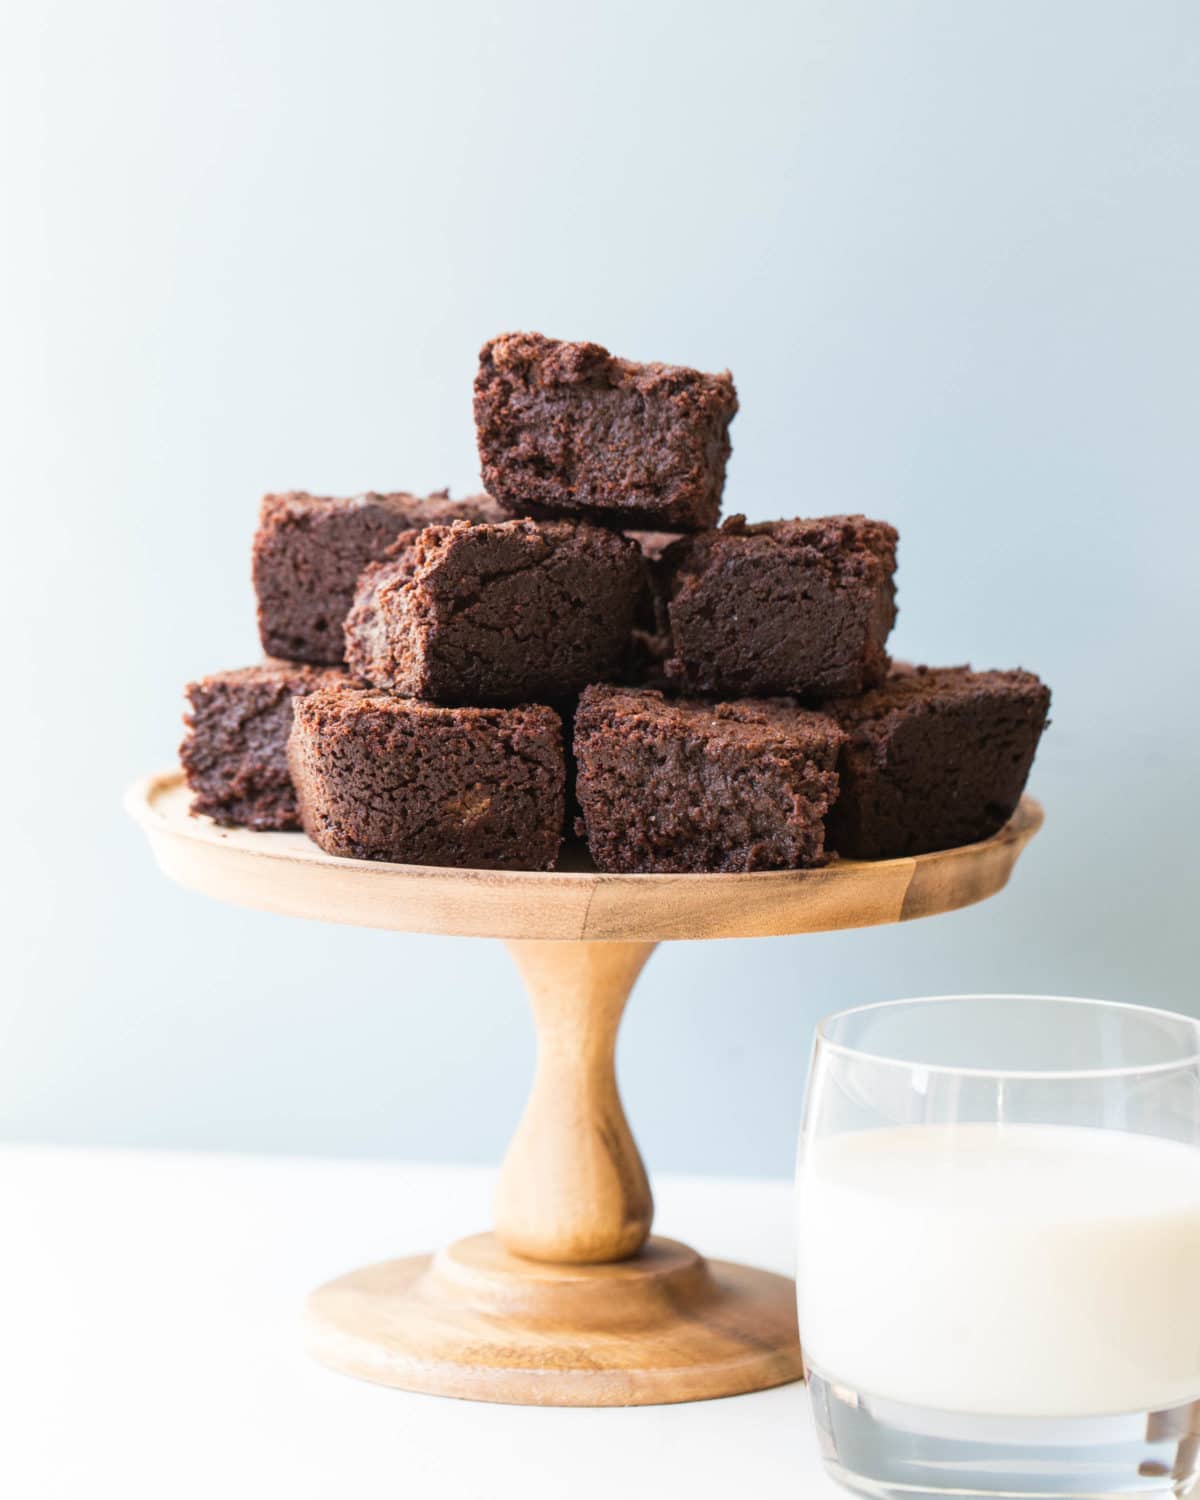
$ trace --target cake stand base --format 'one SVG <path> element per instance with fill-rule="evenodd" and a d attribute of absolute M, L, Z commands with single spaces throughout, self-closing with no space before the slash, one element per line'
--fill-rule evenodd
<path fill-rule="evenodd" d="M 313 1293 L 308 1308 L 308 1348 L 321 1362 L 344 1373 L 412 1391 L 508 1404 L 622 1406 L 679 1402 L 745 1393 L 799 1379 L 802 1375 L 793 1283 L 783 1276 L 727 1262 L 710 1262 L 677 1241 L 654 1236 L 630 1259 L 590 1265 L 542 1263 L 511 1254 L 489 1233 L 460 1240 L 437 1254 L 385 1262 L 341 1276 Z"/>

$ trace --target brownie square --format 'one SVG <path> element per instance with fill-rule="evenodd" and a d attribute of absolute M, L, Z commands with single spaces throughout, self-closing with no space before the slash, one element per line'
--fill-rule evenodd
<path fill-rule="evenodd" d="M 185 715 L 186 733 L 179 754 L 193 797 L 191 812 L 208 815 L 221 825 L 266 830 L 299 828 L 297 804 L 287 766 L 287 741 L 292 726 L 292 700 L 321 689 L 337 690 L 350 682 L 345 672 L 270 660 L 259 665 L 209 675 L 185 688 L 190 711 Z"/>
<path fill-rule="evenodd" d="M 597 344 L 554 340 L 537 333 L 511 333 L 484 344 L 475 383 L 475 422 L 485 485 L 507 510 L 519 516 L 574 515 L 621 526 L 687 531 L 714 526 L 718 518 L 726 464 L 731 448 L 727 429 L 738 407 L 732 376 L 657 363 L 640 364 L 617 358 Z"/>
<path fill-rule="evenodd" d="M 975 842 L 995 834 L 1011 816 L 1021 796 L 1047 717 L 1051 692 L 1036 676 L 1023 670 L 975 672 L 966 667 L 935 669 L 897 665 L 884 685 L 858 698 L 832 701 L 824 706 L 848 734 L 839 760 L 840 794 L 827 822 L 829 846 L 847 857 L 871 859 L 907 856 Z"/>
<path fill-rule="evenodd" d="M 784 520 L 751 525 L 735 516 L 719 531 L 684 539 L 665 551 L 661 564 L 673 649 L 667 672 L 681 689 L 721 695 L 795 695 L 817 697 L 860 692 L 883 681 L 889 665 L 885 645 L 896 616 L 894 581 L 897 533 L 890 525 L 860 516 L 835 516 L 812 520 Z"/>
<path fill-rule="evenodd" d="M 365 690 L 316 693 L 298 701 L 288 754 L 304 830 L 324 851 L 335 855 L 410 864 L 498 869 L 552 870 L 557 859 L 564 816 L 565 780 L 561 720 L 550 707 L 446 708 Z"/>
<path fill-rule="evenodd" d="M 423 499 L 406 493 L 360 495 L 348 498 L 332 498 L 296 492 L 264 496 L 253 546 L 253 579 L 258 598 L 259 629 L 264 651 L 275 657 L 338 665 L 344 657 L 343 622 L 351 604 L 357 579 L 365 565 L 380 558 L 403 531 L 458 519 L 505 519 L 504 515 L 487 494 L 452 502 L 444 492 Z"/>
<path fill-rule="evenodd" d="M 582 810 L 581 827 L 598 868 L 605 871 L 645 873 L 730 872 L 795 868 L 822 862 L 825 813 L 837 794 L 836 760 L 844 735 L 829 717 L 788 704 L 748 700 L 716 704 L 667 697 L 655 690 L 592 686 L 582 695 L 575 719 L 574 751 L 578 765 L 577 794 Z"/>
<path fill-rule="evenodd" d="M 626 656 L 645 573 L 637 545 L 614 532 L 583 523 L 519 520 L 498 524 L 435 526 L 399 541 L 388 559 L 365 569 L 346 626 L 347 658 L 355 675 L 377 687 L 442 703 L 505 704 L 566 699 L 588 683 L 618 672 Z"/>

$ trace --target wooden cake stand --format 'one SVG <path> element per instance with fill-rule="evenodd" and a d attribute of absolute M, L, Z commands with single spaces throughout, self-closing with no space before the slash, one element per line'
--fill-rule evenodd
<path fill-rule="evenodd" d="M 737 875 L 636 876 L 597 874 L 575 850 L 559 873 L 475 871 L 355 861 L 327 856 L 301 835 L 227 830 L 190 814 L 181 775 L 176 771 L 142 780 L 127 793 L 127 808 L 148 834 L 160 868 L 177 882 L 219 899 L 288 915 L 378 928 L 504 939 L 528 988 L 538 1035 L 538 1061 L 530 1099 L 503 1165 L 496 1197 L 494 1232 L 462 1240 L 433 1255 L 398 1259 L 349 1273 L 314 1292 L 309 1305 L 309 1346 L 318 1359 L 348 1374 L 415 1391 L 507 1403 L 594 1406 L 679 1402 L 745 1392 L 795 1380 L 802 1374 L 792 1281 L 765 1271 L 706 1259 L 681 1243 L 649 1235 L 653 1205 L 647 1177 L 619 1100 L 614 1069 L 616 1031 L 632 986 L 658 941 L 807 933 L 906 921 L 967 906 L 999 892 L 1043 817 L 1039 805 L 1026 797 L 1007 826 L 986 842 L 919 857 L 869 863 L 842 861 L 818 870 Z"/>

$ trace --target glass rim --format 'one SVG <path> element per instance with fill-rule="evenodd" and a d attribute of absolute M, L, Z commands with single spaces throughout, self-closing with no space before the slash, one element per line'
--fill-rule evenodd
<path fill-rule="evenodd" d="M 1009 992 L 959 993 L 902 998 L 848 1007 L 820 1018 L 815 1027 L 815 1047 L 875 1064 L 916 1071 L 971 1077 L 1050 1081 L 1116 1078 L 1165 1073 L 1200 1064 L 1200 1020 L 1169 1009 L 1087 997 Z M 1009 1000 L 1044 1001 L 1164 1018 L 1183 1023 L 1193 1034 L 1192 1050 L 1174 1059 L 1152 1063 L 1092 1068 L 991 1068 L 919 1061 L 896 1057 L 832 1039 L 826 1028 L 844 1018 L 890 1009 L 956 1001 Z"/>

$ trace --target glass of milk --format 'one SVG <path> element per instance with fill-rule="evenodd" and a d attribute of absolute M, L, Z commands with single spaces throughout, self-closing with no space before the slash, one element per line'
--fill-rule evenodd
<path fill-rule="evenodd" d="M 869 1496 L 971 1495 L 1050 1496 L 1183 1494 L 1200 1469 L 1200 1025 L 1179 1014 L 1112 1003 L 1055 997 L 984 995 L 893 1002 L 842 1012 L 818 1026 L 798 1161 L 798 1320 L 814 1414 L 826 1463 L 835 1479 Z"/>

